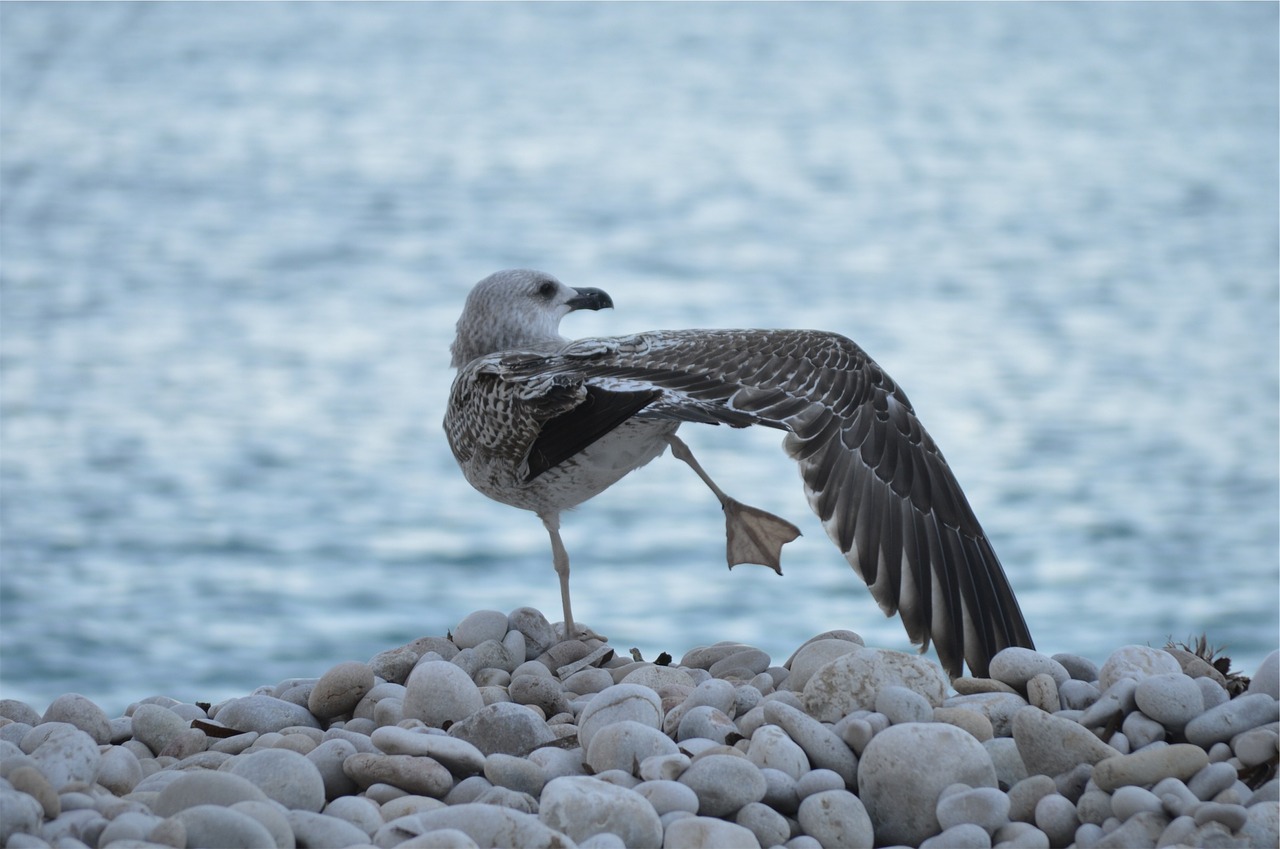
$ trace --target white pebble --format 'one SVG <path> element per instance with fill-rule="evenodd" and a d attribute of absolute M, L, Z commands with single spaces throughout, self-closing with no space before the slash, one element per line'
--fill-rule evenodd
<path fill-rule="evenodd" d="M 562 777 L 549 781 L 540 798 L 538 818 L 547 826 L 561 832 L 576 842 L 581 842 L 598 833 L 609 832 L 618 835 L 628 847 L 660 847 L 663 839 L 662 824 L 656 811 L 642 795 L 632 790 L 612 785 L 590 777 Z"/>
<path fill-rule="evenodd" d="M 472 680 L 461 668 L 447 661 L 425 661 L 418 664 L 410 674 L 405 685 L 403 711 L 406 718 L 417 719 L 432 727 L 442 727 L 447 724 L 459 722 L 485 706 L 478 688 Z"/>
<path fill-rule="evenodd" d="M 823 791 L 805 797 L 799 807 L 797 818 L 804 832 L 817 839 L 824 849 L 853 846 L 871 846 L 874 837 L 872 821 L 863 803 L 858 797 L 845 789 Z"/>

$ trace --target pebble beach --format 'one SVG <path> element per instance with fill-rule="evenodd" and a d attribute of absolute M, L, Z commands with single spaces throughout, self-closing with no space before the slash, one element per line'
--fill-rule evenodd
<path fill-rule="evenodd" d="M 719 643 L 646 660 L 593 634 L 572 640 L 536 609 L 478 610 L 444 635 L 423 637 L 363 661 L 340 661 L 317 678 L 289 679 L 213 705 L 148 696 L 114 719 L 83 694 L 61 695 L 42 714 L 22 701 L 0 700 L 0 839 L 4 847 L 592 847 L 784 847 L 792 849 L 847 847 L 1275 847 L 1280 837 L 1277 765 L 1280 652 L 1273 652 L 1249 678 L 1223 671 L 1190 649 L 1129 645 L 1099 659 L 1010 648 L 993 658 L 989 678 L 948 679 L 928 657 L 869 647 L 851 630 L 819 633 L 782 660 L 740 643 Z"/>

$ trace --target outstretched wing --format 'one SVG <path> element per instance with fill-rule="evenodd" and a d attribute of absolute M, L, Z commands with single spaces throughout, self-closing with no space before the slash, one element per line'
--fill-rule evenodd
<path fill-rule="evenodd" d="M 975 675 L 985 675 L 990 657 L 1007 646 L 1034 646 L 1002 567 L 943 456 L 920 423 L 905 394 L 859 346 L 840 335 L 812 331 L 696 330 L 659 332 L 577 342 L 531 366 L 543 376 L 569 373 L 608 394 L 647 393 L 635 415 L 741 426 L 760 423 L 788 430 L 783 447 L 799 464 L 808 500 L 828 533 L 888 615 L 899 613 L 911 640 L 926 648 L 932 639 L 943 666 L 954 678 L 966 662 Z"/>

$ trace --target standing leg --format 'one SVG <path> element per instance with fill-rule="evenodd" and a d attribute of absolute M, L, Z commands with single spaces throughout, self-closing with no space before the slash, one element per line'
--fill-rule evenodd
<path fill-rule="evenodd" d="M 719 488 L 695 459 L 687 445 L 673 434 L 666 437 L 674 456 L 689 465 L 719 499 L 726 516 L 726 553 L 729 567 L 751 563 L 768 566 L 781 575 L 780 560 L 781 547 L 799 536 L 800 530 L 791 523 L 770 513 L 744 504 L 730 497 Z"/>
<path fill-rule="evenodd" d="M 567 636 L 573 635 L 575 631 L 569 592 L 569 559 L 559 532 L 559 512 L 538 514 L 550 536 L 553 555 L 553 564 L 559 579 L 562 598 L 565 632 Z"/>

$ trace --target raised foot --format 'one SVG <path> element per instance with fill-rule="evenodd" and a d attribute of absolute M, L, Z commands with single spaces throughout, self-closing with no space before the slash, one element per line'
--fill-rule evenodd
<path fill-rule="evenodd" d="M 726 518 L 727 556 L 729 568 L 742 564 L 756 564 L 766 566 L 781 575 L 780 556 L 782 546 L 800 536 L 800 531 L 795 525 L 775 515 L 727 497 L 723 503 Z"/>

